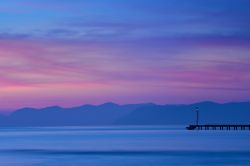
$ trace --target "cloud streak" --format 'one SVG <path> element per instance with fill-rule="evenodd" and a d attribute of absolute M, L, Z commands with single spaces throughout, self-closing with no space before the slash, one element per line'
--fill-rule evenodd
<path fill-rule="evenodd" d="M 85 103 L 99 103 L 109 101 L 124 103 L 146 102 L 171 103 L 185 103 L 203 100 L 229 101 L 249 100 L 250 70 L 250 57 L 249 8 L 245 7 L 250 4 L 245 0 L 231 1 L 216 1 L 202 2 L 193 0 L 188 3 L 183 0 L 175 1 L 147 0 L 142 4 L 137 1 L 126 0 L 122 2 L 106 3 L 97 0 L 91 1 L 41 1 L 25 0 L 21 2 L 16 0 L 7 1 L 3 0 L 0 10 L 0 17 L 3 21 L 0 31 L 0 108 L 15 108 L 25 106 L 33 106 L 37 107 L 57 104 L 68 106 Z M 59 2 L 62 6 L 58 7 Z"/>

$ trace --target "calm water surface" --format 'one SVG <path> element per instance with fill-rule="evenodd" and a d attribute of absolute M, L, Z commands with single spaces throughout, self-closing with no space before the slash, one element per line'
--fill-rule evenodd
<path fill-rule="evenodd" d="M 76 166 L 80 165 L 93 166 L 156 166 L 179 165 L 191 166 L 206 165 L 215 165 L 250 166 L 250 131 L 189 131 L 185 130 L 184 126 L 131 126 L 127 127 L 47 127 L 25 128 L 0 128 L 0 166 Z"/>

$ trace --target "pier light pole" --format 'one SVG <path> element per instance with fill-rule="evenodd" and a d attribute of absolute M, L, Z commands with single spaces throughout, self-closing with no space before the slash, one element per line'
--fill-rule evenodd
<path fill-rule="evenodd" d="M 195 108 L 196 114 L 196 126 L 200 125 L 199 124 L 199 108 L 197 107 Z"/>

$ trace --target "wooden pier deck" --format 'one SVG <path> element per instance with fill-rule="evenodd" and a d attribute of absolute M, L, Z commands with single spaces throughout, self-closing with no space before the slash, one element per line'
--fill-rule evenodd
<path fill-rule="evenodd" d="M 217 124 L 213 125 L 208 124 L 206 125 L 190 125 L 187 127 L 185 127 L 189 130 L 250 130 L 250 125 L 226 125 L 228 124 L 221 125 L 219 124 L 215 125 Z"/>

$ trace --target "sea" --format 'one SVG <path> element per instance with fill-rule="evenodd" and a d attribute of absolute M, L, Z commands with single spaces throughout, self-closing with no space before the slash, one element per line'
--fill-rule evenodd
<path fill-rule="evenodd" d="M 221 166 L 250 166 L 250 130 L 242 131 L 211 131 L 187 131 L 184 126 L 116 126 L 94 127 L 84 127 L 76 126 L 74 127 L 20 127 L 0 128 L 0 166 L 204 166 L 216 165 Z"/>

